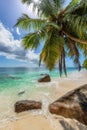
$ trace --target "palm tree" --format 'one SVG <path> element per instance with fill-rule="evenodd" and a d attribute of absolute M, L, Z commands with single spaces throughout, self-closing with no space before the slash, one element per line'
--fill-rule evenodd
<path fill-rule="evenodd" d="M 64 71 L 67 76 L 66 67 L 66 56 L 70 57 L 74 60 L 73 61 L 80 71 L 81 68 L 80 61 L 79 62 L 80 56 L 80 52 L 82 51 L 86 58 L 87 54 L 87 0 L 71 0 L 71 1 L 64 9 L 64 4 L 65 0 L 39 0 L 39 2 L 35 2 L 34 0 L 22 0 L 23 3 L 26 4 L 25 3 L 29 5 L 33 4 L 33 9 L 38 11 L 38 18 L 34 19 L 25 14 L 23 14 L 23 16 L 19 18 L 16 24 L 16 26 L 17 26 L 25 30 L 27 30 L 27 32 L 33 30 L 33 31 L 28 33 L 28 34 L 23 37 L 22 41 L 25 48 L 26 49 L 30 49 L 28 48 L 35 49 L 40 45 L 41 41 L 44 41 L 44 45 L 42 51 L 40 55 L 40 59 L 39 63 L 40 65 L 42 60 L 43 61 L 48 69 L 51 70 L 52 70 L 58 62 L 58 67 L 61 77 L 62 72 Z"/>

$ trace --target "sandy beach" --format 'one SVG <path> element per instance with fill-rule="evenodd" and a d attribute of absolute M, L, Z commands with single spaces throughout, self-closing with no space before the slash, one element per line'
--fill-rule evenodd
<path fill-rule="evenodd" d="M 48 110 L 48 107 L 49 103 L 48 103 L 46 107 L 46 108 L 43 106 L 42 110 L 43 109 L 47 109 L 45 113 L 43 115 L 41 111 L 40 110 L 39 114 L 32 111 L 30 112 L 26 112 L 19 114 L 17 114 L 18 119 L 12 120 L 1 127 L 0 126 L 0 130 L 59 130 L 57 129 L 62 130 L 87 130 L 87 127 L 77 121 L 69 119 L 66 119 L 62 117 L 55 115 L 50 114 Z M 75 72 L 70 75 L 68 77 L 58 78 L 60 79 L 56 80 L 56 84 L 59 86 L 58 88 L 54 86 L 52 87 L 54 88 L 50 88 L 51 92 L 50 90 L 50 96 L 52 97 L 52 101 L 49 102 L 52 102 L 54 101 L 69 91 L 74 89 L 82 85 L 87 84 L 87 71 L 82 70 L 81 72 Z M 41 96 L 40 94 L 39 99 Z M 43 101 L 42 102 L 43 104 Z"/>

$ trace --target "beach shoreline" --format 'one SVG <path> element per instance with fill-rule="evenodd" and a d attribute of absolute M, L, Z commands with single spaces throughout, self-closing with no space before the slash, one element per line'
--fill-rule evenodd
<path fill-rule="evenodd" d="M 42 101 L 43 105 L 42 110 L 38 111 L 37 110 L 29 112 L 25 112 L 20 114 L 17 114 L 15 119 L 12 119 L 7 123 L 1 127 L 0 126 L 0 130 L 58 130 L 81 130 L 82 127 L 82 130 L 87 130 L 87 127 L 80 123 L 74 120 L 69 119 L 65 119 L 65 118 L 54 115 L 51 115 L 48 110 L 48 105 L 62 96 L 66 93 L 85 84 L 87 84 L 87 71 L 82 70 L 81 72 L 74 72 L 67 77 L 60 78 L 53 80 L 50 88 L 48 89 L 50 90 L 49 93 L 45 93 L 44 91 L 44 95 L 43 97 L 43 93 L 37 92 L 37 94 L 33 96 L 33 99 L 38 100 L 40 99 Z M 36 98 L 37 96 L 38 94 L 38 98 Z M 56 82 L 56 87 L 55 85 Z M 71 126 L 71 129 L 70 128 Z"/>

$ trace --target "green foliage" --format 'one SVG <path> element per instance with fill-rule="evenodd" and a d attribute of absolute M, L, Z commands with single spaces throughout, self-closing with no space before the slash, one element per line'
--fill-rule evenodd
<path fill-rule="evenodd" d="M 60 59 L 62 50 L 63 50 L 64 40 L 62 37 L 58 37 L 58 36 L 55 31 L 56 30 L 53 30 L 49 32 L 49 36 L 47 36 L 45 43 L 45 44 L 40 55 L 40 64 L 42 60 L 45 62 L 46 66 L 49 70 L 52 70 L 53 69 L 55 65 L 58 61 Z"/>
<path fill-rule="evenodd" d="M 27 14 L 23 14 L 22 17 L 19 18 L 15 26 L 19 26 L 21 28 L 25 30 L 36 29 L 38 30 L 39 29 L 44 25 L 45 22 L 46 24 L 46 20 L 44 19 L 34 19 L 30 18 Z"/>
<path fill-rule="evenodd" d="M 38 18 L 37 19 L 33 19 L 28 16 L 29 15 L 23 14 L 18 20 L 15 26 L 17 26 L 21 28 L 30 32 L 32 28 L 33 32 L 34 33 L 29 33 L 23 37 L 22 41 L 25 48 L 28 49 L 35 49 L 39 46 L 41 41 L 43 40 L 44 42 L 44 46 L 40 55 L 40 59 L 39 64 L 41 64 L 41 62 L 44 62 L 46 66 L 49 70 L 52 70 L 58 63 L 58 67 L 61 77 L 63 70 L 67 76 L 66 67 L 66 56 L 70 57 L 78 68 L 80 71 L 80 52 L 84 52 L 83 53 L 86 58 L 87 54 L 87 0 L 71 0 L 71 1 L 68 6 L 64 9 L 64 2 L 67 0 L 43 0 L 36 2 L 33 0 L 22 0 L 23 3 L 28 5 L 29 7 L 32 3 L 34 11 L 35 10 L 37 10 L 38 14 Z M 86 62 L 85 60 L 84 65 L 87 65 L 87 61 Z"/>
<path fill-rule="evenodd" d="M 87 69 L 87 59 L 85 59 L 83 65 L 84 68 Z"/>
<path fill-rule="evenodd" d="M 32 0 L 21 0 L 22 2 L 27 4 L 29 5 L 34 1 Z"/>
<path fill-rule="evenodd" d="M 75 0 L 77 1 L 77 5 L 76 3 L 70 10 L 70 13 L 80 15 L 81 16 L 86 14 L 87 10 L 87 0 Z"/>
<path fill-rule="evenodd" d="M 72 58 L 75 65 L 76 66 L 77 66 L 79 70 L 81 69 L 80 62 L 80 54 L 78 45 L 73 41 L 69 39 L 68 38 L 68 43 L 67 41 L 66 45 L 68 56 Z"/>
<path fill-rule="evenodd" d="M 76 7 L 80 1 L 81 0 L 71 0 L 70 4 L 68 5 L 66 9 L 69 11 L 70 10 L 72 9 L 70 8 Z"/>

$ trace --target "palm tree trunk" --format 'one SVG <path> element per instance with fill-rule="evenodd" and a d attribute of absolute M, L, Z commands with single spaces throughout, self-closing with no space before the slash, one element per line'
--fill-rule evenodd
<path fill-rule="evenodd" d="M 78 43 L 84 44 L 87 45 L 87 41 L 76 38 L 67 33 L 68 32 L 63 31 L 64 34 L 72 40 Z"/>
<path fill-rule="evenodd" d="M 63 67 L 65 75 L 67 76 L 66 66 L 65 57 L 65 50 L 63 48 Z"/>

